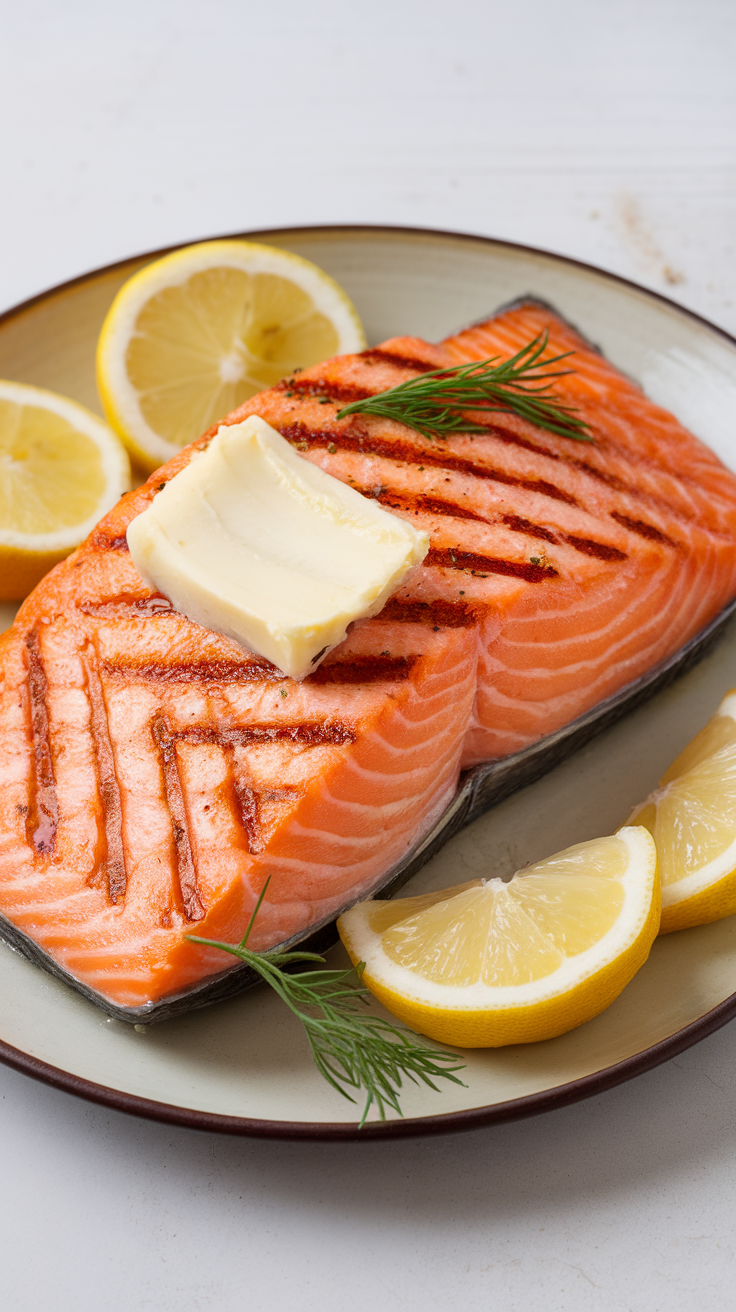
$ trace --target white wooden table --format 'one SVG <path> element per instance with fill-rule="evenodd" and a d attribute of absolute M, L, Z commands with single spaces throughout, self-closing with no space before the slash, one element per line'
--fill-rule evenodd
<path fill-rule="evenodd" d="M 3 5 L 0 90 L 3 123 L 0 308 L 101 263 L 176 241 L 249 228 L 333 221 L 394 223 L 474 231 L 550 248 L 599 264 L 662 291 L 736 333 L 736 7 L 731 0 L 527 0 L 522 6 L 491 0 L 375 0 L 371 6 L 324 0 L 256 5 L 244 0 L 134 0 L 104 6 L 85 0 L 9 5 Z M 733 1307 L 733 1217 L 736 1170 L 736 1027 L 730 1026 L 661 1068 L 603 1096 L 539 1119 L 444 1139 L 345 1145 L 311 1145 L 239 1140 L 175 1130 L 98 1109 L 0 1067 L 0 1301 L 4 1310 L 232 1312 L 288 1303 L 302 1308 L 507 1310 L 581 1312 Z"/>

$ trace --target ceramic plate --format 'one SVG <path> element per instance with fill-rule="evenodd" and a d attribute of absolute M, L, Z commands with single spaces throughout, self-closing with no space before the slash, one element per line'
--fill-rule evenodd
<path fill-rule="evenodd" d="M 107 1017 L 84 999 L 0 943 L 0 1059 L 33 1076 L 119 1109 L 197 1128 L 280 1137 L 343 1138 L 438 1132 L 475 1126 L 550 1109 L 611 1086 L 664 1060 L 712 1031 L 736 1014 L 736 917 L 658 940 L 648 962 L 612 1007 L 580 1029 L 547 1043 L 466 1054 L 465 1088 L 448 1085 L 440 1094 L 410 1086 L 402 1100 L 405 1117 L 356 1127 L 356 1111 L 321 1080 L 312 1067 L 298 1024 L 272 994 L 260 990 L 144 1030 Z M 355 301 L 372 344 L 400 332 L 436 340 L 524 292 L 548 299 L 610 357 L 736 468 L 736 342 L 706 322 L 651 293 L 596 270 L 540 251 L 463 235 L 398 229 L 337 227 L 270 231 L 247 235 L 304 254 L 331 273 Z M 420 892 L 483 875 L 502 875 L 568 845 L 616 829 L 736 681 L 736 633 L 731 625 L 706 660 L 537 782 L 503 802 L 452 838 L 413 879 L 407 891 Z M 0 376 L 53 388 L 99 410 L 94 379 L 94 346 L 112 296 L 132 272 L 153 257 L 148 254 L 76 280 L 11 311 L 0 320 Z M 13 612 L 5 606 L 0 618 L 9 624 Z M 335 948 L 329 958 L 340 963 L 343 949 Z"/>

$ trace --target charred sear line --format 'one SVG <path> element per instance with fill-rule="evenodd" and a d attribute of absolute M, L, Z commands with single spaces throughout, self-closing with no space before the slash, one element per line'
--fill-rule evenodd
<path fill-rule="evenodd" d="M 537 492 L 548 497 L 576 507 L 580 505 L 575 498 L 561 489 L 545 480 L 524 480 L 498 475 L 498 481 L 522 487 L 529 491 Z M 495 471 L 493 477 L 499 472 Z"/>
<path fill-rule="evenodd" d="M 162 683 L 202 683 L 219 684 L 242 683 L 284 683 L 286 679 L 283 673 L 266 661 L 253 660 L 244 662 L 221 660 L 194 662 L 128 662 L 119 657 L 104 664 L 104 671 L 109 675 Z M 382 657 L 366 656 L 351 660 L 322 665 L 304 680 L 305 684 L 357 684 L 406 678 L 416 656 L 398 658 L 391 660 Z"/>
<path fill-rule="evenodd" d="M 361 353 L 360 358 L 370 364 L 386 364 L 420 374 L 433 371 L 437 366 L 415 357 L 405 356 L 395 352 L 386 351 L 379 348 L 369 348 Z"/>
<path fill-rule="evenodd" d="M 219 659 L 190 662 L 184 661 L 158 662 L 125 660 L 121 657 L 105 662 L 104 669 L 108 675 L 139 679 L 143 681 L 166 683 L 193 683 L 197 682 L 219 684 L 273 682 L 283 682 L 285 675 L 268 661 L 255 659 L 242 661 Z"/>
<path fill-rule="evenodd" d="M 409 494 L 388 489 L 382 485 L 371 488 L 352 483 L 353 487 L 367 497 L 372 497 L 393 509 L 403 510 L 410 513 L 422 512 L 440 517 L 449 517 L 466 520 L 488 523 L 488 518 L 463 505 L 426 494 Z"/>
<path fill-rule="evenodd" d="M 27 655 L 28 683 L 33 769 L 29 806 L 26 818 L 26 836 L 40 854 L 51 854 L 54 849 L 59 821 L 59 811 L 51 748 L 47 698 L 48 684 L 40 651 L 38 632 L 34 628 L 27 633 L 25 641 Z"/>
<path fill-rule="evenodd" d="M 322 665 L 303 682 L 308 685 L 325 685 L 329 684 L 358 685 L 382 682 L 396 682 L 408 679 L 416 662 L 421 659 L 418 655 L 397 657 L 368 655 Z"/>
<path fill-rule="evenodd" d="M 326 744 L 342 745 L 356 741 L 355 729 L 339 721 L 322 723 L 316 722 L 289 724 L 255 724 L 233 727 L 205 727 L 192 726 L 173 732 L 171 737 L 183 741 L 201 743 L 214 743 L 224 747 L 280 742 L 289 742 L 300 745 L 315 746 Z"/>
<path fill-rule="evenodd" d="M 555 545 L 559 539 L 553 532 L 522 517 L 509 514 L 502 517 L 503 524 L 512 530 Z"/>
<path fill-rule="evenodd" d="M 617 511 L 612 511 L 611 516 L 615 521 L 635 534 L 645 539 L 678 548 L 679 544 L 655 526 L 640 520 L 631 518 Z"/>
<path fill-rule="evenodd" d="M 277 390 L 303 399 L 312 398 L 344 404 L 366 399 L 376 394 L 375 390 L 325 379 L 292 378 L 283 380 L 277 385 Z"/>
<path fill-rule="evenodd" d="M 95 756 L 103 818 L 105 852 L 101 871 L 106 881 L 110 901 L 115 905 L 124 898 L 127 882 L 122 826 L 122 801 L 116 770 L 103 687 L 99 675 L 97 656 L 93 647 L 89 643 L 82 657 L 86 676 L 88 698 L 90 706 L 90 726 L 95 749 Z"/>
<path fill-rule="evenodd" d="M 547 528 L 535 524 L 521 517 L 514 515 L 505 515 L 502 521 L 507 527 L 513 530 L 552 544 L 564 543 L 572 547 L 580 553 L 609 562 L 622 561 L 627 559 L 627 554 L 615 546 L 584 537 L 560 532 L 556 534 Z"/>
<path fill-rule="evenodd" d="M 278 427 L 283 437 L 301 449 L 329 447 L 399 462 L 443 469 L 541 494 L 555 500 L 574 506 L 579 504 L 571 494 L 545 480 L 525 478 L 463 458 L 453 456 L 445 450 L 434 450 L 428 445 L 421 448 L 400 440 L 391 442 L 369 432 L 314 430 L 301 422 Z"/>
<path fill-rule="evenodd" d="M 537 563 L 514 561 L 453 549 L 430 549 L 423 563 L 450 569 L 469 571 L 482 577 L 491 574 L 514 577 L 533 584 L 558 576 L 558 572 L 554 567 Z"/>
<path fill-rule="evenodd" d="M 455 603 L 439 599 L 432 602 L 403 602 L 392 597 L 381 612 L 373 619 L 372 623 L 383 622 L 417 624 L 427 625 L 432 628 L 460 628 L 473 627 L 477 621 L 476 613 L 472 607 L 463 603 Z"/>
<path fill-rule="evenodd" d="M 169 615 L 179 615 L 168 599 L 161 594 L 157 593 L 142 597 L 131 593 L 122 593 L 105 601 L 82 600 L 77 602 L 77 609 L 86 615 L 106 619 L 125 619 L 129 618 L 144 619 L 152 616 Z"/>
<path fill-rule="evenodd" d="M 171 819 L 175 859 L 180 898 L 187 920 L 194 923 L 204 918 L 205 912 L 198 887 L 194 857 L 190 840 L 186 809 L 176 755 L 176 742 L 165 720 L 157 719 L 152 726 L 153 736 L 159 748 L 162 767 L 165 795 Z"/>
<path fill-rule="evenodd" d="M 237 814 L 246 838 L 246 847 L 249 855 L 257 855 L 265 851 L 266 845 L 263 834 L 263 825 L 262 804 L 287 800 L 292 802 L 302 794 L 297 787 L 288 786 L 278 789 L 265 789 L 257 790 L 240 778 L 235 771 L 231 771 L 231 776 Z"/>
<path fill-rule="evenodd" d="M 561 539 L 582 554 L 608 562 L 619 562 L 627 559 L 626 553 L 612 545 L 581 537 L 575 535 L 561 534 Z"/>
<path fill-rule="evenodd" d="M 634 495 L 639 496 L 642 494 L 638 490 L 628 485 L 616 475 L 592 465 L 583 460 L 568 458 L 568 463 L 590 477 L 617 491 L 624 492 L 630 492 Z"/>
<path fill-rule="evenodd" d="M 583 473 L 613 490 L 627 495 L 640 502 L 660 508 L 668 515 L 686 523 L 697 521 L 697 517 L 660 492 L 659 496 L 650 490 L 643 491 L 640 487 L 608 471 L 594 466 L 583 460 L 567 457 L 566 462 Z M 613 518 L 617 518 L 616 512 L 612 512 Z M 641 523 L 635 520 L 628 523 Z M 652 527 L 645 524 L 646 529 Z"/>
<path fill-rule="evenodd" d="M 239 818 L 246 837 L 247 851 L 254 856 L 264 850 L 264 845 L 261 835 L 261 823 L 259 799 L 258 793 L 235 774 L 233 780 L 233 786 Z"/>
<path fill-rule="evenodd" d="M 510 428 L 504 426 L 498 422 L 484 423 L 482 414 L 474 413 L 473 418 L 473 423 L 483 427 L 489 436 L 505 444 L 523 449 L 554 461 L 560 461 L 561 457 L 558 453 L 533 441 Z"/>

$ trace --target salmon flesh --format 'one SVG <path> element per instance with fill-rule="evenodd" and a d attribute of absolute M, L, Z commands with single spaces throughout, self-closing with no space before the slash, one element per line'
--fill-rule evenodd
<path fill-rule="evenodd" d="M 291 682 L 268 662 L 188 620 L 143 584 L 127 551 L 126 527 L 215 431 L 185 450 L 119 503 L 80 548 L 42 580 L 0 641 L 0 917 L 103 1003 L 140 1010 L 220 974 L 231 959 L 187 939 L 187 934 L 238 942 L 267 879 L 271 879 L 249 942 L 257 951 L 304 936 L 371 890 L 437 822 L 456 792 L 461 769 L 515 753 L 560 729 L 677 651 L 708 624 L 736 594 L 736 479 L 708 449 L 622 375 L 549 308 L 529 299 L 435 345 L 405 337 L 313 367 L 250 400 L 223 423 L 259 414 L 311 461 L 431 535 L 424 563 L 377 617 L 356 624 L 346 641 L 304 682 Z M 338 421 L 339 408 L 430 370 L 515 352 L 546 329 L 551 353 L 575 352 L 556 391 L 589 425 L 594 441 L 587 445 L 540 430 L 508 413 L 483 417 L 484 433 L 430 441 L 404 425 L 359 413 Z"/>

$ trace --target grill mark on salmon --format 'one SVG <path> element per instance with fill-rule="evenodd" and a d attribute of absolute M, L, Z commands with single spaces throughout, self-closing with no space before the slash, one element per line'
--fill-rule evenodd
<path fill-rule="evenodd" d="M 91 644 L 87 645 L 81 657 L 86 677 L 88 699 L 90 707 L 90 727 L 95 749 L 95 760 L 102 811 L 105 851 L 99 872 L 106 881 L 109 899 L 114 905 L 125 898 L 127 877 L 122 827 L 122 805 L 120 788 L 115 768 L 114 751 L 110 734 L 108 717 L 103 688 L 99 675 L 97 655 Z"/>
<path fill-rule="evenodd" d="M 513 530 L 552 544 L 565 543 L 583 554 L 609 562 L 627 560 L 627 554 L 615 546 L 584 537 L 560 532 L 556 534 L 542 526 L 536 525 L 520 516 L 512 515 L 504 515 L 502 521 L 505 525 Z"/>
<path fill-rule="evenodd" d="M 618 523 L 632 532 L 645 539 L 668 545 L 677 549 L 680 545 L 661 530 L 650 524 L 640 520 L 631 518 L 614 510 L 610 516 Z"/>
<path fill-rule="evenodd" d="M 635 484 L 610 471 L 599 468 L 585 460 L 566 454 L 562 456 L 554 451 L 543 448 L 511 433 L 506 433 L 494 428 L 493 435 L 503 442 L 524 447 L 551 460 L 561 462 L 614 491 L 619 492 L 647 505 L 658 507 L 668 515 L 687 524 L 693 523 L 696 517 L 688 512 L 682 505 L 677 505 L 665 496 L 655 494 L 650 490 L 644 491 Z M 624 459 L 633 463 L 645 464 L 641 461 L 636 462 L 634 454 L 628 450 L 620 453 Z M 604 440 L 593 432 L 601 450 L 604 448 Z M 614 444 L 605 441 L 606 446 Z"/>
<path fill-rule="evenodd" d="M 643 490 L 632 483 L 611 472 L 600 469 L 583 460 L 571 458 L 566 458 L 565 462 L 613 491 L 617 491 L 645 505 L 658 508 L 667 515 L 688 525 L 697 521 L 697 517 L 687 511 L 685 507 L 674 503 L 664 495 L 656 495 L 650 490 Z M 634 457 L 631 452 L 623 452 L 623 458 L 634 462 Z"/>
<path fill-rule="evenodd" d="M 460 457 L 418 448 L 400 440 L 389 442 L 368 433 L 360 433 L 313 429 L 301 422 L 275 426 L 286 440 L 301 449 L 309 449 L 309 446 L 339 449 L 394 461 L 435 467 L 539 493 L 577 508 L 580 504 L 573 495 L 542 479 L 528 479 Z"/>
<path fill-rule="evenodd" d="M 159 749 L 166 800 L 171 821 L 176 873 L 179 887 L 179 897 L 187 920 L 194 923 L 204 918 L 205 912 L 197 882 L 196 869 L 190 838 L 184 796 L 176 756 L 175 738 L 164 719 L 159 717 L 152 725 L 153 736 Z"/>
<path fill-rule="evenodd" d="M 561 540 L 583 554 L 608 562 L 619 562 L 627 559 L 627 554 L 614 546 L 576 535 L 560 534 Z"/>
<path fill-rule="evenodd" d="M 514 531 L 525 534 L 552 544 L 557 544 L 557 536 L 549 530 L 522 517 L 510 514 L 503 516 L 502 521 L 505 525 Z"/>
<path fill-rule="evenodd" d="M 148 682 L 175 683 L 270 683 L 283 682 L 286 676 L 269 662 L 255 658 L 242 661 L 223 659 L 215 659 L 189 662 L 138 661 L 119 656 L 105 661 L 103 666 L 105 673 L 127 679 L 134 678 Z"/>
<path fill-rule="evenodd" d="M 360 358 L 368 364 L 386 364 L 420 374 L 431 372 L 437 367 L 433 364 L 429 363 L 416 357 L 406 356 L 393 351 L 386 351 L 379 348 L 369 348 L 360 354 Z"/>
<path fill-rule="evenodd" d="M 351 486 L 365 496 L 371 497 L 392 508 L 414 513 L 423 512 L 441 517 L 447 517 L 489 523 L 488 517 L 478 513 L 460 504 L 422 493 L 413 494 L 394 491 L 382 485 L 370 488 L 351 483 Z"/>
<path fill-rule="evenodd" d="M 114 677 L 136 678 L 146 682 L 231 684 L 236 683 L 283 683 L 288 679 L 277 667 L 264 660 L 238 661 L 219 659 L 196 662 L 143 662 L 117 657 L 104 662 L 104 672 Z M 409 677 L 412 666 L 419 657 L 412 655 L 399 658 L 383 658 L 379 656 L 366 656 L 322 665 L 304 680 L 303 684 L 355 684 L 385 681 L 400 681 Z"/>
<path fill-rule="evenodd" d="M 27 837 L 39 853 L 50 854 L 54 851 L 59 821 L 59 808 L 51 749 L 49 717 L 47 701 L 47 678 L 39 647 L 38 631 L 32 628 L 25 637 L 27 657 L 28 687 L 33 769 L 29 810 L 27 814 Z"/>
<path fill-rule="evenodd" d="M 264 846 L 261 836 L 261 825 L 260 808 L 258 795 L 254 789 L 233 773 L 233 789 L 238 815 L 246 837 L 246 844 L 249 854 L 254 855 L 264 850 Z"/>
<path fill-rule="evenodd" d="M 237 813 L 246 838 L 246 847 L 249 855 L 257 855 L 263 852 L 266 846 L 263 835 L 262 801 L 292 800 L 299 795 L 299 790 L 289 786 L 279 789 L 257 790 L 243 780 L 234 772 L 232 777 L 233 781 L 233 791 Z"/>
<path fill-rule="evenodd" d="M 301 399 L 312 398 L 344 404 L 366 399 L 376 395 L 378 391 L 333 380 L 311 379 L 285 379 L 280 382 L 275 390 L 284 392 L 287 396 L 294 395 Z"/>
<path fill-rule="evenodd" d="M 415 663 L 421 658 L 417 655 L 395 657 L 376 655 L 368 655 L 322 665 L 304 680 L 304 684 L 371 684 L 381 682 L 397 682 L 407 680 Z"/>
<path fill-rule="evenodd" d="M 489 437 L 493 437 L 505 444 L 528 450 L 534 454 L 572 468 L 613 490 L 650 505 L 658 506 L 668 514 L 687 523 L 692 522 L 694 517 L 688 514 L 682 506 L 675 506 L 667 497 L 653 495 L 649 490 L 645 492 L 634 484 L 611 472 L 599 468 L 585 460 L 566 454 L 564 456 L 498 424 L 483 424 L 482 420 L 474 416 L 473 422 L 478 422 L 485 430 Z M 622 458 L 633 461 L 634 457 L 631 452 L 625 451 Z M 594 439 L 600 444 L 603 439 L 592 428 Z"/>
<path fill-rule="evenodd" d="M 514 561 L 453 549 L 435 549 L 431 548 L 424 560 L 425 565 L 434 565 L 444 568 L 470 571 L 482 575 L 495 574 L 518 578 L 530 583 L 539 583 L 546 579 L 558 576 L 558 572 L 553 566 Z"/>
<path fill-rule="evenodd" d="M 354 482 L 352 486 L 366 496 L 371 496 L 389 507 L 415 513 L 424 512 L 447 518 L 455 518 L 489 524 L 496 522 L 493 518 L 478 513 L 458 504 L 420 493 L 412 495 L 394 492 L 382 485 L 373 489 L 357 486 Z M 583 554 L 607 561 L 625 560 L 626 554 L 614 546 L 581 536 L 561 533 L 557 535 L 519 516 L 504 515 L 501 522 L 513 530 L 554 544 L 565 543 Z"/>
<path fill-rule="evenodd" d="M 160 593 L 155 593 L 149 596 L 143 597 L 128 593 L 120 593 L 115 597 L 103 602 L 84 600 L 77 602 L 77 608 L 85 615 L 102 618 L 145 618 L 162 615 L 179 615 L 169 600 Z"/>
<path fill-rule="evenodd" d="M 432 629 L 473 627 L 477 621 L 477 610 L 466 604 L 438 599 L 431 602 L 413 601 L 401 601 L 391 597 L 381 612 L 373 619 L 372 623 L 383 622 L 429 625 Z"/>
<path fill-rule="evenodd" d="M 221 746 L 246 745 L 261 743 L 290 742 L 301 745 L 314 746 L 329 744 L 342 745 L 356 741 L 355 729 L 342 721 L 334 722 L 305 722 L 273 725 L 259 724 L 231 727 L 189 726 L 171 733 L 172 738 L 182 741 L 201 743 L 215 743 Z"/>

